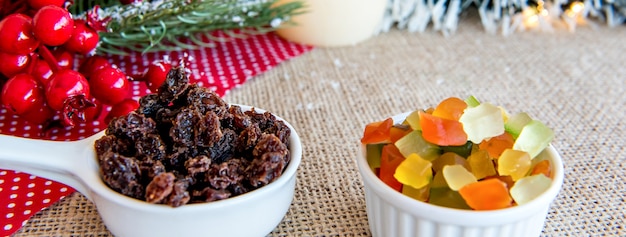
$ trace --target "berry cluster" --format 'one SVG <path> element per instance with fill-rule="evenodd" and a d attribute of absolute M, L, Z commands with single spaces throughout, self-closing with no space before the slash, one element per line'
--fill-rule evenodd
<path fill-rule="evenodd" d="M 0 12 L 0 65 L 0 102 L 7 109 L 20 117 L 36 124 L 44 124 L 51 121 L 58 114 L 63 125 L 72 127 L 77 122 L 91 121 L 99 119 L 103 104 L 113 106 L 105 119 L 105 123 L 116 116 L 124 115 L 138 107 L 138 103 L 128 97 L 131 78 L 102 56 L 92 56 L 99 42 L 97 27 L 82 19 L 74 19 L 71 13 L 66 8 L 72 1 L 56 0 L 10 0 L 1 4 L 4 12 Z M 166 72 L 171 68 L 171 64 L 163 62 L 154 62 L 142 77 L 154 92 L 165 79 Z M 78 54 L 80 65 L 74 65 L 75 58 Z"/>

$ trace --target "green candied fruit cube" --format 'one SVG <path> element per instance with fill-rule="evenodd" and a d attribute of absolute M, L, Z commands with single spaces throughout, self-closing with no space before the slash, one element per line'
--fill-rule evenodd
<path fill-rule="evenodd" d="M 382 143 L 380 144 L 367 144 L 366 147 L 366 159 L 370 167 L 374 173 L 376 173 L 376 169 L 381 167 L 381 159 L 382 149 L 382 147 L 387 144 Z"/>
<path fill-rule="evenodd" d="M 505 124 L 505 131 L 512 135 L 514 139 L 517 139 L 522 130 L 528 123 L 532 121 L 532 118 L 526 113 L 522 112 L 509 117 L 509 118 L 507 122 Z"/>
<path fill-rule="evenodd" d="M 416 130 L 421 130 L 421 128 L 419 116 L 419 110 L 417 110 L 412 112 L 411 112 L 405 119 L 404 123 L 408 124 L 411 128 L 412 129 L 418 131 Z"/>
<path fill-rule="evenodd" d="M 519 205 L 526 203 L 534 199 L 539 196 L 547 190 L 548 190 L 551 185 L 552 181 L 551 179 L 542 174 L 538 174 L 536 175 L 529 176 L 519 179 L 513 186 L 509 192 L 511 196 L 515 201 Z"/>
<path fill-rule="evenodd" d="M 429 203 L 440 206 L 452 208 L 461 209 L 471 210 L 471 209 L 459 193 L 448 188 L 431 188 L 429 199 Z"/>
<path fill-rule="evenodd" d="M 450 152 L 452 152 L 457 154 L 465 158 L 466 158 L 470 155 L 472 151 L 473 143 L 470 141 L 469 140 L 466 144 L 459 146 L 442 146 L 441 148 L 443 153 Z"/>
<path fill-rule="evenodd" d="M 427 185 L 423 187 L 418 189 L 414 188 L 409 185 L 403 185 L 402 189 L 402 193 L 405 195 L 417 200 L 425 202 L 428 201 L 429 196 L 430 192 L 430 185 Z"/>
<path fill-rule="evenodd" d="M 442 171 L 444 166 L 449 165 L 457 165 L 455 164 L 461 165 L 465 168 L 469 170 L 470 169 L 469 165 L 464 157 L 462 157 L 455 153 L 451 152 L 446 152 L 436 159 L 432 161 L 432 167 L 435 172 L 439 172 Z"/>
<path fill-rule="evenodd" d="M 523 128 L 519 136 L 515 141 L 512 149 L 528 152 L 531 158 L 534 158 L 548 146 L 554 137 L 554 132 L 544 124 L 537 120 L 533 120 L 526 124 Z"/>
<path fill-rule="evenodd" d="M 422 158 L 426 160 L 431 161 L 439 157 L 441 153 L 441 148 L 434 144 L 427 142 L 422 136 L 421 131 L 416 131 L 414 130 L 401 138 L 394 143 L 394 144 L 399 150 L 402 155 L 406 157 L 413 153 L 418 154 Z"/>
<path fill-rule="evenodd" d="M 465 99 L 465 101 L 469 108 L 470 107 L 475 107 L 479 105 L 480 105 L 480 103 L 476 97 L 472 95 L 469 96 L 469 97 Z"/>
<path fill-rule="evenodd" d="M 446 182 L 444 177 L 443 176 L 443 172 L 439 171 L 441 172 L 436 172 L 434 175 L 430 185 L 431 188 L 449 188 L 448 184 Z"/>

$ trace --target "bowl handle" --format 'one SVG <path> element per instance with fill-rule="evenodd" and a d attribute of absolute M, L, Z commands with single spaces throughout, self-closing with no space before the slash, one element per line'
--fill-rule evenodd
<path fill-rule="evenodd" d="M 93 154 L 93 140 L 91 137 L 84 140 L 68 142 L 39 140 L 6 135 L 0 135 L 0 168 L 28 173 L 37 176 L 56 181 L 70 186 L 83 194 L 91 200 L 89 189 L 80 177 L 80 170 L 85 168 L 86 154 Z M 85 151 L 91 151 L 90 153 Z"/>

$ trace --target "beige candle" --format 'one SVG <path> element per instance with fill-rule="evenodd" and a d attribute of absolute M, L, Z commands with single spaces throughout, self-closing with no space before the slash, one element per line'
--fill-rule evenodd
<path fill-rule="evenodd" d="M 324 46 L 328 47 L 353 45 L 363 41 L 374 35 L 380 26 L 388 0 L 301 0 L 304 4 L 306 13 L 300 15 L 294 16 L 293 21 L 298 25 L 292 26 L 286 26 L 276 31 L 280 36 L 290 41 L 317 46 Z M 278 4 L 295 1 L 293 0 L 279 0 Z"/>

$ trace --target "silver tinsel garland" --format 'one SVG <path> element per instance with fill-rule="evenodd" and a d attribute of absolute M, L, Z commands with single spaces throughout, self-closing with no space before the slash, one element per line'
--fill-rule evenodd
<path fill-rule="evenodd" d="M 565 26 L 569 31 L 574 31 L 577 25 L 586 24 L 592 24 L 591 19 L 597 19 L 612 27 L 624 24 L 626 20 L 626 0 L 389 0 L 389 2 L 383 23 L 380 30 L 385 32 L 394 27 L 412 32 L 424 32 L 430 24 L 435 31 L 439 31 L 446 35 L 452 34 L 457 28 L 460 14 L 471 8 L 477 9 L 482 24 L 485 30 L 490 33 L 500 33 L 508 35 L 518 31 L 530 30 L 551 31 L 558 26 Z"/>

